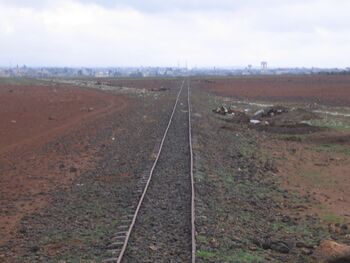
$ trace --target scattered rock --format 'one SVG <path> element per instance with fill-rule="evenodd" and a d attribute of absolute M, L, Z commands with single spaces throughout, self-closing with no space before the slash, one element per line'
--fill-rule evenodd
<path fill-rule="evenodd" d="M 328 229 L 330 233 L 333 233 L 345 235 L 349 233 L 350 233 L 350 232 L 349 228 L 347 224 L 336 224 L 332 223 L 328 225 Z"/>
<path fill-rule="evenodd" d="M 264 110 L 262 109 L 260 110 L 259 110 L 253 114 L 253 119 L 258 120 L 263 117 L 264 113 Z"/>
<path fill-rule="evenodd" d="M 148 247 L 153 251 L 156 251 L 158 248 L 154 245 L 152 245 Z"/>
<path fill-rule="evenodd" d="M 246 113 L 238 110 L 234 110 L 232 114 L 233 116 L 233 120 L 238 123 L 249 123 L 250 120 Z"/>
<path fill-rule="evenodd" d="M 270 249 L 276 251 L 280 253 L 287 254 L 289 253 L 291 249 L 290 245 L 289 245 L 285 242 L 277 240 L 277 241 L 270 240 L 268 239 L 263 241 L 255 239 L 254 241 L 253 239 L 253 243 L 259 247 L 260 247 L 265 250 Z"/>
<path fill-rule="evenodd" d="M 248 247 L 250 251 L 257 251 L 258 249 L 258 248 L 254 246 L 250 246 Z"/>
<path fill-rule="evenodd" d="M 22 234 L 26 234 L 27 233 L 27 229 L 24 227 L 22 227 L 17 231 Z"/>
<path fill-rule="evenodd" d="M 313 254 L 314 259 L 319 263 L 343 263 L 350 262 L 350 246 L 342 244 L 340 244 L 334 241 L 326 240 L 320 243 L 320 244 L 315 250 Z"/>
<path fill-rule="evenodd" d="M 273 117 L 273 116 L 288 112 L 288 109 L 286 107 L 277 105 L 277 106 L 270 107 L 266 109 L 265 108 L 265 112 L 264 116 L 267 117 Z"/>
<path fill-rule="evenodd" d="M 74 173 L 78 171 L 79 170 L 75 167 L 71 166 L 69 170 L 70 173 Z"/>
<path fill-rule="evenodd" d="M 250 119 L 250 123 L 256 125 L 254 124 L 259 124 L 262 122 L 259 120 L 252 119 L 251 121 Z"/>
<path fill-rule="evenodd" d="M 349 226 L 346 224 L 342 224 L 341 227 L 341 229 L 345 232 L 349 230 Z"/>
<path fill-rule="evenodd" d="M 311 255 L 313 252 L 311 249 L 303 248 L 301 248 L 301 253 L 304 255 Z"/>
<path fill-rule="evenodd" d="M 264 171 L 270 171 L 274 173 L 277 173 L 278 171 L 277 165 L 276 164 L 274 160 L 270 159 L 266 160 L 263 167 Z"/>
<path fill-rule="evenodd" d="M 211 244 L 209 245 L 213 248 L 218 248 L 219 247 L 219 243 L 217 239 L 213 238 L 212 238 L 209 243 Z"/>
<path fill-rule="evenodd" d="M 296 242 L 296 247 L 299 248 L 303 248 L 314 249 L 314 246 L 313 245 L 307 244 L 301 241 L 297 241 L 299 242 Z"/>
<path fill-rule="evenodd" d="M 284 243 L 286 242 L 280 241 L 273 241 L 275 242 L 271 242 L 270 249 L 284 254 L 288 254 L 290 252 L 290 248 L 289 248 L 288 244 Z"/>
<path fill-rule="evenodd" d="M 213 109 L 213 113 L 214 112 L 218 114 L 225 115 L 229 113 L 228 108 L 226 106 L 222 105 L 222 106 L 215 109 Z"/>
<path fill-rule="evenodd" d="M 35 245 L 31 247 L 30 250 L 31 252 L 36 253 L 40 250 L 39 246 Z"/>

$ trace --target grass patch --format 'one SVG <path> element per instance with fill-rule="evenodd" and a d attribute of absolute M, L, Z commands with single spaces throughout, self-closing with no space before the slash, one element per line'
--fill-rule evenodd
<path fill-rule="evenodd" d="M 322 144 L 313 146 L 314 151 L 323 152 L 334 153 L 338 153 L 350 156 L 350 147 L 344 146 L 345 145 L 333 144 Z"/>
<path fill-rule="evenodd" d="M 197 251 L 197 255 L 198 257 L 207 258 L 212 258 L 216 256 L 216 253 L 207 251 L 199 250 Z"/>
<path fill-rule="evenodd" d="M 199 242 L 206 244 L 210 243 L 209 242 L 207 237 L 203 235 L 197 235 L 196 238 Z"/>
<path fill-rule="evenodd" d="M 308 170 L 306 171 L 302 171 L 300 172 L 300 176 L 303 177 L 310 182 L 315 185 L 319 185 L 318 186 L 322 185 L 326 185 L 334 184 L 334 182 L 328 177 L 323 177 L 321 173 L 317 171 L 312 171 Z"/>
<path fill-rule="evenodd" d="M 234 263 L 253 263 L 262 262 L 264 261 L 264 257 L 260 256 L 261 255 L 254 254 L 250 252 L 243 251 L 239 251 L 233 255 L 225 257 L 225 261 L 231 262 Z"/>
<path fill-rule="evenodd" d="M 346 119 L 342 119 L 338 117 L 325 117 L 327 118 L 311 120 L 304 123 L 306 123 L 310 125 L 319 127 L 332 129 L 340 131 L 345 131 L 350 129 L 350 121 L 349 123 L 348 118 Z"/>
<path fill-rule="evenodd" d="M 340 224 L 345 222 L 345 219 L 342 217 L 334 214 L 330 212 L 329 212 L 322 214 L 321 217 L 322 220 L 328 223 L 336 223 L 334 224 L 338 223 Z"/>
<path fill-rule="evenodd" d="M 329 211 L 328 207 L 324 204 L 319 204 L 318 207 L 321 211 L 320 213 L 320 217 L 324 222 L 329 223 L 338 223 L 340 224 L 345 222 L 346 220 L 344 217 L 336 215 L 330 211 Z"/>
<path fill-rule="evenodd" d="M 232 174 L 228 174 L 224 176 L 224 180 L 226 184 L 230 185 L 234 183 L 234 178 Z"/>
<path fill-rule="evenodd" d="M 286 141 L 301 142 L 305 141 L 306 139 L 310 137 L 310 135 L 306 134 L 297 134 L 293 135 L 287 134 L 277 134 L 279 135 L 275 135 L 275 139 L 276 138 L 280 140 Z"/>
<path fill-rule="evenodd" d="M 46 85 L 50 82 L 32 78 L 23 78 L 17 77 L 19 78 L 0 78 L 0 85 L 39 85 L 37 84 L 41 85 L 46 84 Z"/>
<path fill-rule="evenodd" d="M 202 258 L 205 259 L 214 259 L 219 261 L 220 262 L 242 263 L 253 263 L 264 262 L 264 257 L 260 255 L 250 252 L 240 250 L 233 253 L 233 255 L 231 251 L 221 251 L 213 252 L 201 250 L 197 251 L 197 256 Z"/>

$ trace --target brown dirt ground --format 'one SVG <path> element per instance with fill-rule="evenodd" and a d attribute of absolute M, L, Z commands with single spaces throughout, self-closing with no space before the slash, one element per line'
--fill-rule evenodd
<path fill-rule="evenodd" d="M 273 156 L 276 161 L 280 178 L 284 187 L 298 192 L 303 195 L 311 196 L 317 200 L 320 205 L 315 205 L 308 208 L 307 214 L 317 214 L 326 221 L 331 221 L 350 222 L 350 192 L 348 191 L 350 184 L 349 172 L 350 170 L 350 136 L 349 132 L 343 132 L 325 131 L 318 133 L 310 134 L 304 139 L 300 140 L 299 138 L 292 135 L 283 139 L 262 139 L 263 148 Z M 334 149 L 327 149 L 326 145 L 333 145 Z M 335 149 L 341 149 L 342 152 L 338 151 Z"/>
<path fill-rule="evenodd" d="M 49 193 L 58 188 L 66 185 L 83 172 L 93 167 L 96 160 L 93 155 L 96 149 L 89 147 L 88 138 L 94 135 L 94 130 L 84 130 L 84 125 L 93 121 L 100 117 L 120 110 L 128 105 L 128 99 L 96 91 L 57 85 L 58 86 L 18 85 L 0 85 L 0 92 L 0 201 L 0 244 L 6 241 L 14 232 L 14 228 L 23 216 L 37 210 L 47 204 L 50 200 Z M 57 146 L 61 150 L 56 152 L 48 151 L 42 151 L 42 147 L 51 141 L 70 132 L 75 137 L 74 150 L 67 149 L 64 140 Z"/>
<path fill-rule="evenodd" d="M 350 106 L 350 76 L 321 76 L 281 76 L 241 77 L 227 78 L 205 79 L 196 79 L 200 84 L 200 88 L 218 95 L 233 97 L 240 99 L 261 100 L 286 101 L 327 104 L 341 106 Z"/>
<path fill-rule="evenodd" d="M 106 84 L 111 86 L 128 87 L 140 89 L 145 89 L 151 91 L 162 91 L 166 89 L 168 89 L 178 82 L 178 80 L 173 78 L 166 78 L 162 79 L 158 78 L 146 78 L 132 79 L 128 78 L 124 79 L 120 78 L 122 79 L 100 79 L 99 81 Z"/>
<path fill-rule="evenodd" d="M 301 122 L 310 108 L 310 103 L 322 104 L 322 108 L 332 111 L 334 106 L 350 106 L 350 77 L 325 76 L 299 77 L 256 77 L 223 79 L 219 78 L 197 79 L 195 84 L 198 88 L 220 96 L 215 98 L 207 94 L 200 99 L 193 97 L 194 111 L 209 111 L 223 105 L 235 105 L 235 99 L 245 99 L 249 102 L 266 101 L 270 104 L 297 103 L 297 107 L 306 110 L 276 116 L 268 120 L 270 124 L 259 128 L 248 124 L 246 119 L 234 121 L 232 116 L 213 115 L 217 118 L 217 123 L 211 117 L 204 120 L 199 116 L 196 122 L 194 117 L 195 136 L 201 136 L 199 146 L 193 149 L 201 149 L 197 175 L 200 179 L 198 184 L 211 190 L 198 189 L 198 196 L 203 200 L 198 207 L 197 229 L 201 238 L 198 242 L 198 248 L 202 252 L 199 257 L 202 262 L 225 262 L 216 259 L 230 255 L 219 249 L 222 243 L 227 248 L 223 234 L 216 230 L 216 225 L 223 229 L 226 224 L 225 234 L 229 239 L 237 235 L 241 244 L 246 236 L 257 238 L 260 236 L 289 243 L 294 239 L 302 242 L 285 254 L 272 247 L 262 250 L 250 247 L 249 242 L 242 248 L 238 246 L 244 253 L 265 259 L 257 262 L 313 262 L 314 250 L 322 240 L 331 239 L 340 243 L 349 244 L 350 236 L 348 231 L 350 224 L 349 210 L 350 196 L 348 190 L 350 186 L 350 131 L 345 128 L 334 129 L 310 126 Z M 219 192 L 224 194 L 223 198 L 211 193 L 220 185 L 220 179 L 225 186 L 225 176 L 232 175 L 237 178 L 250 170 L 254 171 L 254 166 L 262 177 L 256 179 L 252 176 L 246 181 L 235 180 L 226 191 L 223 186 Z M 221 120 L 220 132 L 215 135 L 213 127 L 219 124 Z M 231 219 L 228 211 L 238 203 Z M 233 248 L 232 257 L 239 257 Z M 241 156 L 248 158 L 240 164 Z M 268 194 L 263 198 L 258 201 L 262 193 Z M 238 235 L 233 232 L 227 235 L 228 231 L 242 232 Z M 218 225 L 220 214 L 224 218 Z M 213 206 L 206 210 L 206 203 Z M 301 249 L 303 241 L 307 246 Z M 292 78 L 291 83 L 287 83 L 288 78 Z M 240 185 L 250 185 L 240 189 Z M 267 206 L 269 211 L 263 212 Z M 310 119 L 316 118 L 310 115 Z"/>
<path fill-rule="evenodd" d="M 298 192 L 303 195 L 308 195 L 316 199 L 320 204 L 309 207 L 308 214 L 317 213 L 320 217 L 337 221 L 345 221 L 350 222 L 350 197 L 349 193 L 350 181 L 349 175 L 350 167 L 350 133 L 345 131 L 319 129 L 308 126 L 302 127 L 286 128 L 272 127 L 266 126 L 257 130 L 278 134 L 296 134 L 290 136 L 292 140 L 278 139 L 270 134 L 261 133 L 261 144 L 268 154 L 273 156 L 276 162 L 283 185 L 288 189 Z M 249 77 L 202 79 L 197 79 L 202 89 L 221 96 L 226 96 L 253 101 L 258 100 L 300 103 L 316 103 L 331 106 L 350 106 L 350 76 L 282 76 L 276 77 L 262 76 L 260 77 Z M 305 135 L 306 140 L 300 140 L 299 135 L 311 133 L 313 134 Z"/>

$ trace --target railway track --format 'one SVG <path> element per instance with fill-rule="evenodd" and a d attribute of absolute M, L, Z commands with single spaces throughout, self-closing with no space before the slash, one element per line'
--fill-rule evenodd
<path fill-rule="evenodd" d="M 118 231 L 108 246 L 110 257 L 102 262 L 132 263 L 141 262 L 195 262 L 196 243 L 195 238 L 195 223 L 193 161 L 191 121 L 190 86 L 189 80 L 183 80 L 176 98 L 175 103 L 153 164 L 149 173 L 144 175 L 137 186 L 136 190 L 139 200 L 132 213 L 127 214 L 123 219 Z"/>

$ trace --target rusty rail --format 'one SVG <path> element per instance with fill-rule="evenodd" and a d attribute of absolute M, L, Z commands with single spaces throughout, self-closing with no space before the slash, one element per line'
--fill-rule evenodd
<path fill-rule="evenodd" d="M 195 263 L 196 259 L 196 248 L 195 227 L 195 190 L 194 186 L 193 161 L 193 156 L 192 139 L 191 118 L 191 113 L 190 92 L 190 81 L 189 79 L 187 83 L 188 87 L 188 113 L 189 133 L 189 139 L 190 159 L 190 165 L 191 185 L 191 227 L 192 257 L 192 263 Z"/>

